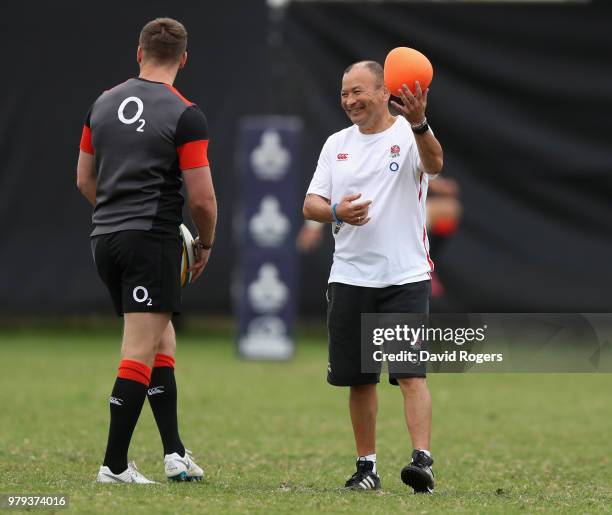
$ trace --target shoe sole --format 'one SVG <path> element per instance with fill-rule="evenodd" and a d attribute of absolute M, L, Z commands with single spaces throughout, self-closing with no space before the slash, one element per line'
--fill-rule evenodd
<path fill-rule="evenodd" d="M 381 487 L 369 488 L 365 489 L 358 486 L 350 486 L 348 487 L 344 487 L 344 490 L 351 491 L 359 491 L 363 492 L 370 491 L 376 491 L 381 490 Z"/>
<path fill-rule="evenodd" d="M 179 482 L 183 482 L 188 481 L 188 477 L 186 472 L 184 471 L 175 476 L 168 476 L 168 480 L 170 481 Z"/>
<path fill-rule="evenodd" d="M 101 484 L 156 484 L 156 482 L 152 481 L 145 483 L 129 482 L 116 480 L 112 481 L 102 481 L 98 479 L 96 479 L 96 483 Z"/>
<path fill-rule="evenodd" d="M 401 478 L 404 483 L 414 489 L 415 493 L 432 493 L 434 485 L 430 476 L 420 468 L 412 466 L 407 466 L 402 469 L 401 474 Z"/>
<path fill-rule="evenodd" d="M 175 476 L 168 476 L 168 480 L 170 481 L 177 482 L 197 482 L 202 481 L 203 477 L 204 476 L 188 476 L 186 472 L 181 472 L 181 473 Z"/>

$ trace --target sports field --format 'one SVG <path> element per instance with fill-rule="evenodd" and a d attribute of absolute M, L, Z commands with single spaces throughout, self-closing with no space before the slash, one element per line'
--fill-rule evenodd
<path fill-rule="evenodd" d="M 206 331 L 181 335 L 176 362 L 183 441 L 206 471 L 203 483 L 170 484 L 164 481 L 161 446 L 150 409 L 146 403 L 131 446 L 131 457 L 147 477 L 160 481 L 157 485 L 98 485 L 93 482 L 102 458 L 107 435 L 108 399 L 118 362 L 118 331 L 0 331 L 2 412 L 0 431 L 0 493 L 68 494 L 72 513 L 407 513 L 606 512 L 612 505 L 612 375 L 431 375 L 430 384 L 434 401 L 433 447 L 437 485 L 434 496 L 413 496 L 399 480 L 399 471 L 407 462 L 411 449 L 404 426 L 399 390 L 384 383 L 380 388 L 378 461 L 383 488 L 382 492 L 345 492 L 339 487 L 354 470 L 354 451 L 346 404 L 347 390 L 329 387 L 325 382 L 326 356 L 324 337 L 301 337 L 297 357 L 289 364 L 243 362 L 237 359 L 229 335 L 206 336 Z"/>

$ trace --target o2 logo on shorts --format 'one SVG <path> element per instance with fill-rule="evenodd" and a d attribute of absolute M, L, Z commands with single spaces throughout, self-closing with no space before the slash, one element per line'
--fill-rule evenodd
<path fill-rule="evenodd" d="M 143 128 L 145 124 L 145 120 L 140 118 L 143 112 L 144 108 L 143 102 L 139 97 L 132 96 L 123 100 L 118 109 L 118 117 L 121 122 L 125 124 L 130 125 L 138 121 L 140 124 L 136 129 L 137 132 L 144 132 Z M 124 111 L 127 105 L 133 102 L 137 107 L 136 115 L 135 113 L 131 118 L 126 118 Z"/>
<path fill-rule="evenodd" d="M 133 291 L 133 298 L 136 302 L 141 303 L 147 302 L 146 306 L 152 306 L 152 300 L 149 296 L 148 290 L 143 286 L 136 286 Z"/>
<path fill-rule="evenodd" d="M 394 161 L 389 164 L 389 168 L 391 172 L 397 172 L 399 169 L 399 164 L 396 162 Z"/>

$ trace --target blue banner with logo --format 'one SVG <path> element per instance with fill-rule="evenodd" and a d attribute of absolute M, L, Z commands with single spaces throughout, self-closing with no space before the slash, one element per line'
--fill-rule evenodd
<path fill-rule="evenodd" d="M 294 353 L 294 327 L 297 305 L 297 271 L 298 259 L 296 247 L 297 232 L 302 222 L 301 201 L 298 196 L 298 146 L 302 123 L 299 118 L 281 116 L 245 117 L 240 124 L 240 208 L 236 218 L 238 257 L 238 270 L 234 277 L 237 297 L 238 325 L 238 350 L 240 355 L 248 359 L 263 359 L 280 360 L 289 359 Z"/>

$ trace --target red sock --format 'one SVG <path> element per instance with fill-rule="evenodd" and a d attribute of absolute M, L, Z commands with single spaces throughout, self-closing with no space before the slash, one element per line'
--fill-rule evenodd
<path fill-rule="evenodd" d="M 151 368 L 144 364 L 135 360 L 123 359 L 120 363 L 118 373 L 118 378 L 128 379 L 139 382 L 147 386 L 150 384 L 151 374 Z"/>
<path fill-rule="evenodd" d="M 174 369 L 175 365 L 175 361 L 174 357 L 159 353 L 155 357 L 154 368 L 159 367 L 169 367 Z"/>

